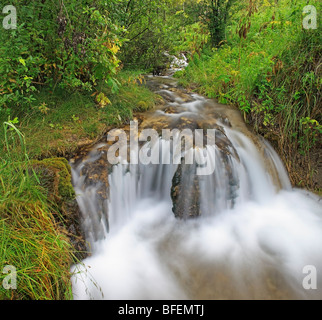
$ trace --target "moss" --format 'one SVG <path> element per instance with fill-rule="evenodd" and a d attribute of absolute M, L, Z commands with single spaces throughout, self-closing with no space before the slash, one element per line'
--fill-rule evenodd
<path fill-rule="evenodd" d="M 39 161 L 32 161 L 32 165 L 38 176 L 43 187 L 47 188 L 49 198 L 53 198 L 53 200 L 57 201 L 66 201 L 74 199 L 75 195 L 71 180 L 71 169 L 68 162 L 65 158 L 49 158 Z"/>

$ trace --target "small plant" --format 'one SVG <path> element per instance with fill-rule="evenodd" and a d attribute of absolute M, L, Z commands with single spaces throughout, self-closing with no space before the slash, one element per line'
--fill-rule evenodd
<path fill-rule="evenodd" d="M 74 115 L 72 115 L 72 119 L 74 122 L 78 122 L 80 118 Z"/>
<path fill-rule="evenodd" d="M 320 125 L 318 121 L 309 117 L 305 117 L 300 119 L 300 128 L 303 134 L 300 138 L 299 141 L 300 152 L 302 155 L 306 155 L 316 143 L 321 135 L 322 133 L 322 125 Z"/>
<path fill-rule="evenodd" d="M 100 93 L 96 96 L 96 101 L 100 108 L 104 108 L 108 105 L 112 103 L 111 102 L 107 96 L 102 92 Z"/>
<path fill-rule="evenodd" d="M 237 98 L 237 102 L 239 106 L 240 110 L 241 110 L 246 113 L 249 113 L 251 109 L 249 101 L 246 97 L 245 95 L 241 95 Z"/>
<path fill-rule="evenodd" d="M 64 129 L 62 125 L 58 123 L 54 124 L 53 123 L 49 123 L 49 127 L 53 129 L 57 129 L 62 130 Z"/>
<path fill-rule="evenodd" d="M 41 114 L 47 115 L 50 109 L 48 108 L 46 103 L 44 102 L 40 104 L 37 109 L 39 110 Z"/>

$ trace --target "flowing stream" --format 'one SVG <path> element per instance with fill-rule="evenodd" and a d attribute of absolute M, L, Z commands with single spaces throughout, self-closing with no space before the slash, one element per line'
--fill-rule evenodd
<path fill-rule="evenodd" d="M 255 135 L 248 129 L 238 111 L 232 107 L 222 105 L 198 95 L 189 93 L 177 87 L 175 79 L 168 77 L 149 77 L 146 85 L 163 97 L 165 103 L 156 110 L 145 114 L 139 122 L 139 130 L 153 128 L 160 133 L 160 139 L 144 144 L 149 150 L 158 149 L 159 164 L 128 164 L 108 165 L 107 153 L 111 144 L 105 140 L 93 147 L 84 158 L 72 164 L 73 182 L 83 217 L 82 222 L 91 255 L 71 270 L 76 273 L 72 278 L 74 299 L 322 299 L 322 221 L 321 198 L 302 190 L 292 189 L 286 172 L 277 154 L 265 140 Z M 193 133 L 197 129 L 214 129 L 216 133 L 214 141 L 209 138 L 204 149 L 195 148 L 195 156 L 204 155 L 211 166 L 211 174 L 196 175 L 200 163 L 189 164 L 167 163 L 164 159 L 174 152 L 161 134 L 163 128 L 182 130 L 189 127 Z"/>

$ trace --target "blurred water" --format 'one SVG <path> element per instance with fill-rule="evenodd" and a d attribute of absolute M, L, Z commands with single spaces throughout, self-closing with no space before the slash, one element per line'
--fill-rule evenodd
<path fill-rule="evenodd" d="M 223 124 L 222 129 L 230 144 L 224 153 L 218 145 L 209 146 L 208 161 L 213 161 L 215 170 L 211 175 L 197 177 L 200 195 L 200 206 L 202 214 L 198 219 L 186 220 L 175 219 L 172 209 L 173 204 L 170 194 L 174 176 L 179 167 L 175 164 L 139 165 L 120 164 L 115 166 L 109 176 L 108 200 L 99 201 L 97 195 L 102 183 L 87 185 L 81 171 L 86 163 L 95 161 L 99 156 L 98 147 L 80 164 L 74 166 L 72 172 L 77 199 L 83 214 L 83 224 L 92 254 L 80 264 L 71 269 L 75 273 L 72 278 L 74 298 L 79 299 L 322 299 L 322 220 L 321 199 L 305 191 L 292 189 L 282 162 L 271 146 L 262 139 L 255 139 L 243 129 L 243 124 L 236 124 L 231 127 Z M 307 275 L 304 268 L 309 265 L 316 267 L 316 290 L 303 289 L 303 281 Z M 200 109 L 207 101 L 196 96 L 192 102 L 186 103 L 174 97 L 177 103 L 188 105 L 190 111 L 200 115 Z M 165 154 L 170 151 L 161 138 L 158 145 Z M 192 194 L 181 194 L 189 200 Z M 164 115 L 172 120 L 174 115 Z"/>

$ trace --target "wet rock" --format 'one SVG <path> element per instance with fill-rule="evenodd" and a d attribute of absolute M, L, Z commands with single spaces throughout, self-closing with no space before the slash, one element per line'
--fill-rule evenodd
<path fill-rule="evenodd" d="M 200 202 L 200 198 L 199 181 L 196 175 L 196 165 L 184 164 L 180 164 L 174 176 L 172 181 L 171 196 L 173 203 L 173 207 L 172 209 L 176 218 L 184 219 L 195 218 L 199 217 L 201 215 Z"/>
<path fill-rule="evenodd" d="M 173 124 L 174 128 L 176 128 L 180 130 L 189 129 L 193 131 L 197 129 L 201 129 L 198 125 L 193 116 L 189 117 L 185 116 L 186 117 L 181 117 L 175 120 Z"/>
<path fill-rule="evenodd" d="M 165 108 L 164 111 L 165 113 L 170 114 L 175 114 L 179 113 L 179 111 L 177 107 L 171 106 L 169 106 Z"/>
<path fill-rule="evenodd" d="M 67 234 L 71 244 L 75 250 L 74 253 L 76 259 L 79 260 L 85 259 L 88 255 L 85 239 L 85 235 L 81 226 L 81 213 L 78 205 L 76 199 L 72 199 L 63 203 L 62 208 L 63 212 L 65 212 L 65 218 L 64 227 L 67 231 Z"/>
<path fill-rule="evenodd" d="M 146 129 L 153 129 L 157 131 L 160 135 L 162 133 L 162 129 L 171 129 L 171 122 L 170 122 L 168 117 L 166 116 L 157 116 L 153 115 L 155 116 L 148 117 L 143 121 L 140 127 L 140 131 Z"/>
<path fill-rule="evenodd" d="M 166 74 L 167 68 L 164 66 L 158 66 L 154 67 L 152 74 L 153 72 L 153 76 L 164 76 Z"/>
<path fill-rule="evenodd" d="M 112 169 L 112 166 L 108 163 L 107 158 L 102 156 L 102 157 L 97 160 L 93 162 L 87 162 L 84 166 L 81 171 L 81 176 L 85 176 L 84 185 L 87 187 L 93 185 L 95 185 L 100 182 L 102 185 L 102 190 L 100 193 L 101 197 L 105 199 L 107 198 L 107 192 L 104 190 L 108 190 L 109 184 L 108 180 L 108 176 Z"/>
<path fill-rule="evenodd" d="M 171 88 L 168 90 L 172 92 L 177 96 L 185 103 L 194 101 L 193 97 L 190 95 L 182 91 L 184 90 L 180 88 L 181 89 L 175 88 Z"/>
<path fill-rule="evenodd" d="M 234 170 L 233 159 L 238 162 L 240 161 L 237 153 L 231 142 L 222 130 L 217 130 L 214 142 L 210 140 L 204 132 L 204 144 L 213 145 L 218 152 L 216 154 L 216 165 L 215 170 L 211 175 L 203 177 L 197 175 L 197 164 L 185 164 L 182 162 L 178 167 L 173 177 L 171 191 L 171 197 L 173 204 L 173 212 L 176 218 L 183 219 L 196 218 L 202 215 L 208 214 L 210 210 L 217 211 L 216 205 L 220 209 L 224 203 L 226 208 L 232 208 L 235 204 L 235 200 L 238 196 L 237 192 L 239 188 L 239 180 Z M 206 182 L 206 185 L 213 185 L 214 195 L 206 195 L 207 198 L 213 199 L 213 208 L 201 207 L 201 200 L 202 192 L 208 192 L 208 189 L 201 188 L 201 184 Z M 223 194 L 225 198 L 220 197 L 219 194 Z M 222 203 L 217 203 L 217 201 L 222 201 Z"/>

